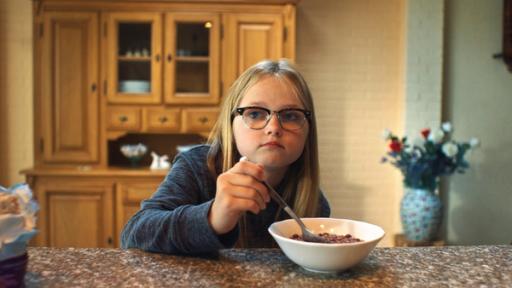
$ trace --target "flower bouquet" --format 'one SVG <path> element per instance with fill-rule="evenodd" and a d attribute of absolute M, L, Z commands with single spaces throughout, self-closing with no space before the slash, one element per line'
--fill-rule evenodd
<path fill-rule="evenodd" d="M 38 205 L 32 198 L 32 192 L 27 184 L 18 184 L 8 188 L 0 187 L 0 287 L 22 287 L 28 259 L 26 251 L 26 246 L 29 240 L 36 234 L 35 225 L 36 220 L 35 215 L 38 209 Z"/>
<path fill-rule="evenodd" d="M 382 158 L 382 162 L 389 162 L 399 169 L 404 177 L 403 182 L 406 187 L 433 190 L 437 187 L 440 176 L 450 175 L 456 172 L 460 173 L 464 173 L 469 166 L 468 162 L 463 158 L 469 149 L 478 147 L 481 144 L 477 138 L 472 138 L 467 142 L 460 142 L 450 139 L 449 135 L 452 131 L 452 126 L 449 122 L 445 122 L 440 128 L 433 131 L 428 128 L 421 130 L 421 137 L 416 138 L 413 143 L 409 143 L 407 137 L 399 138 L 386 129 L 382 135 L 389 143 L 389 149 L 388 156 Z"/>
<path fill-rule="evenodd" d="M 416 138 L 411 144 L 406 137 L 399 138 L 390 131 L 385 129 L 383 136 L 388 143 L 389 149 L 387 156 L 382 158 L 382 162 L 389 162 L 401 171 L 406 192 L 400 203 L 400 215 L 406 238 L 412 241 L 423 242 L 431 241 L 436 235 L 441 222 L 442 214 L 442 204 L 436 192 L 441 176 L 450 175 L 454 173 L 463 173 L 470 166 L 464 157 L 468 150 L 478 147 L 480 143 L 477 138 L 472 138 L 466 142 L 458 142 L 451 139 L 452 125 L 447 122 L 442 124 L 440 128 L 432 130 L 428 128 L 421 130 L 421 136 Z"/>

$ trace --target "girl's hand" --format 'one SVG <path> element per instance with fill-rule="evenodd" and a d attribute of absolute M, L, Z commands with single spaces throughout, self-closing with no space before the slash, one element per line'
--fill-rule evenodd
<path fill-rule="evenodd" d="M 262 210 L 266 208 L 266 204 L 270 199 L 267 189 L 261 182 L 264 176 L 264 170 L 262 166 L 248 161 L 240 161 L 229 170 L 217 177 L 217 185 L 216 195 L 209 213 L 208 218 L 210 225 L 217 234 L 223 234 L 232 230 L 236 225 L 243 212 L 250 211 L 257 214 Z"/>

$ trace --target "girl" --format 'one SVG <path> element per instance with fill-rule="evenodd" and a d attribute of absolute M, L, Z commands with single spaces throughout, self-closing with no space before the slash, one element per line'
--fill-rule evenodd
<path fill-rule="evenodd" d="M 308 86 L 298 71 L 285 60 L 275 61 L 266 60 L 252 66 L 235 81 L 223 103 L 218 120 L 210 135 L 207 145 L 201 145 L 177 155 L 169 173 L 154 195 L 148 200 L 143 201 L 141 208 L 128 222 L 122 231 L 122 248 L 137 248 L 154 252 L 197 254 L 233 247 L 276 247 L 266 229 L 275 221 L 285 219 L 286 215 L 271 198 L 262 180 L 274 187 L 294 210 L 299 217 L 328 217 L 330 213 L 329 205 L 319 188 L 317 137 L 313 103 Z M 243 155 L 251 161 L 238 161 Z"/>

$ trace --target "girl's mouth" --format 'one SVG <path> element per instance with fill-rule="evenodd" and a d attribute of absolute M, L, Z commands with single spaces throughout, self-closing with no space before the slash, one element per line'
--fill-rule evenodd
<path fill-rule="evenodd" d="M 268 142 L 267 142 L 260 146 L 265 147 L 272 147 L 283 148 L 285 147 L 278 142 L 274 141 L 270 141 Z"/>

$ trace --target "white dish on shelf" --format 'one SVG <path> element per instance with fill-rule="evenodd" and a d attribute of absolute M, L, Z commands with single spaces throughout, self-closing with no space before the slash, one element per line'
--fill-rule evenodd
<path fill-rule="evenodd" d="M 150 82 L 146 80 L 124 80 L 119 82 L 119 88 L 120 92 L 129 93 L 145 93 L 150 92 Z"/>
<path fill-rule="evenodd" d="M 128 158 L 137 158 L 141 157 L 145 155 L 147 151 L 147 146 L 141 143 L 137 143 L 139 144 L 125 144 L 121 145 L 120 150 L 123 155 Z"/>

